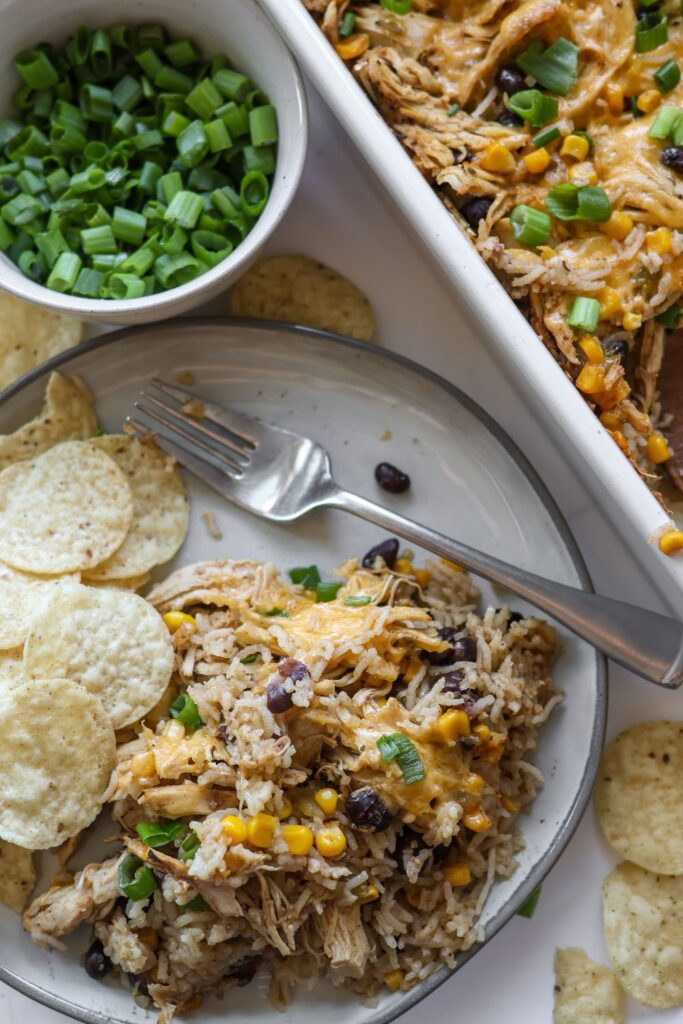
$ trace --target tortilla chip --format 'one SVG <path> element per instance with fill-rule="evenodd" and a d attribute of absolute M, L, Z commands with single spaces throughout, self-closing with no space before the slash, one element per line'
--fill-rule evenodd
<path fill-rule="evenodd" d="M 168 630 L 160 615 L 147 601 L 135 594 L 112 588 L 94 588 L 79 585 L 61 589 L 43 605 L 41 613 L 35 618 L 24 649 L 24 679 L 71 679 L 97 696 L 116 729 L 136 721 L 158 702 L 170 679 L 173 666 L 173 644 Z"/>
<path fill-rule="evenodd" d="M 32 573 L 57 574 L 95 568 L 121 546 L 131 525 L 133 510 L 131 493 L 125 476 L 112 459 L 91 442 L 69 441 L 58 445 L 30 461 L 13 464 L 0 472 L 0 559 L 15 568 Z"/>
<path fill-rule="evenodd" d="M 22 912 L 33 890 L 36 880 L 32 852 L 0 839 L 0 901 L 18 913 Z"/>
<path fill-rule="evenodd" d="M 120 579 L 104 580 L 93 579 L 84 575 L 83 582 L 88 586 L 99 588 L 112 588 L 137 592 L 149 582 L 151 578 L 151 574 L 147 572 L 138 576 Z"/>
<path fill-rule="evenodd" d="M 9 650 L 0 652 L 0 697 L 7 691 L 23 684 L 23 646 Z"/>
<path fill-rule="evenodd" d="M 230 292 L 229 306 L 231 315 L 296 323 L 345 335 L 364 341 L 371 340 L 375 324 L 374 312 L 367 298 L 356 286 L 341 274 L 319 262 L 302 255 L 290 255 L 271 258 L 254 263 Z"/>
<path fill-rule="evenodd" d="M 595 792 L 595 801 L 598 817 L 605 836 L 614 848 L 627 859 L 653 872 L 671 875 L 683 874 L 683 726 L 683 722 L 660 721 L 639 724 L 622 732 L 605 750 Z"/>
<path fill-rule="evenodd" d="M 50 577 L 21 572 L 0 562 L 0 650 L 9 650 L 23 644 L 27 637 L 32 619 L 38 604 L 62 579 L 69 579 L 77 583 L 79 578 L 78 573 L 65 577 Z"/>
<path fill-rule="evenodd" d="M 114 554 L 87 574 L 90 580 L 112 580 L 141 576 L 153 568 L 171 559 L 183 543 L 189 523 L 189 500 L 180 473 L 170 464 L 168 455 L 150 441 L 142 441 L 136 437 L 122 434 L 100 436 L 93 443 L 108 455 L 126 475 L 132 495 L 133 517 L 129 531 L 123 543 Z"/>
<path fill-rule="evenodd" d="M 623 1024 L 625 1019 L 624 994 L 611 970 L 591 960 L 583 949 L 577 948 L 556 949 L 555 960 L 555 994 L 553 1024 Z"/>
<path fill-rule="evenodd" d="M 65 317 L 39 306 L 24 301 L 5 292 L 0 292 L 0 389 L 5 388 L 16 379 L 50 358 L 77 344 L 84 338 L 84 324 L 75 318 Z"/>
<path fill-rule="evenodd" d="M 103 796 L 115 763 L 115 737 L 113 728 L 99 700 L 84 688 L 69 680 L 36 680 L 28 682 L 0 697 L 0 837 L 28 849 L 47 849 L 58 845 L 90 824 L 101 808 Z"/>
<path fill-rule="evenodd" d="M 648 1007 L 665 1008 L 683 1005 L 683 877 L 672 877 L 652 873 L 626 861 L 614 869 L 603 883 L 603 906 L 605 935 L 609 956 L 620 985 L 634 998 Z"/>
<path fill-rule="evenodd" d="M 86 439 L 95 433 L 97 422 L 90 399 L 79 385 L 58 373 L 53 373 L 48 381 L 44 406 L 36 418 L 9 435 L 0 435 L 0 470 L 13 463 L 30 459 L 63 441 L 75 439 Z"/>

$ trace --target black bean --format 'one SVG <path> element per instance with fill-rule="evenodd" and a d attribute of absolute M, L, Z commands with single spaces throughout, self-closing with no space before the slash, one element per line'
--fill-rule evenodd
<path fill-rule="evenodd" d="M 472 229 L 476 231 L 481 220 L 485 219 L 492 204 L 493 198 L 475 196 L 467 200 L 460 208 L 460 212 Z"/>
<path fill-rule="evenodd" d="M 677 146 L 665 147 L 661 153 L 660 158 L 661 163 L 668 168 L 674 170 L 675 172 L 683 174 L 683 147 Z"/>
<path fill-rule="evenodd" d="M 456 670 L 448 673 L 442 677 L 443 683 L 442 694 L 449 694 L 460 698 L 462 702 L 459 706 L 467 712 L 472 707 L 479 698 L 477 691 L 471 689 L 464 685 L 464 676 L 462 672 Z"/>
<path fill-rule="evenodd" d="M 127 977 L 130 983 L 134 995 L 140 995 L 145 997 L 149 997 L 149 979 L 145 973 L 137 974 L 128 973 Z"/>
<path fill-rule="evenodd" d="M 471 637 L 465 636 L 457 639 L 453 645 L 453 662 L 476 662 L 477 658 L 477 644 L 475 639 Z"/>
<path fill-rule="evenodd" d="M 306 678 L 309 674 L 307 667 L 304 663 L 293 658 L 288 658 L 279 662 L 277 667 L 280 675 L 291 680 L 295 683 L 299 682 Z"/>
<path fill-rule="evenodd" d="M 623 364 L 628 357 L 630 351 L 626 339 L 619 339 L 613 340 L 607 339 L 603 344 L 603 348 L 607 356 L 613 358 L 619 358 Z"/>
<path fill-rule="evenodd" d="M 523 620 L 525 616 L 519 612 L 515 611 L 509 611 L 507 619 L 507 627 L 514 622 L 519 622 Z M 497 609 L 498 613 L 502 609 Z"/>
<path fill-rule="evenodd" d="M 364 568 L 374 568 L 376 559 L 381 557 L 389 569 L 393 569 L 395 563 L 398 555 L 399 547 L 399 542 L 397 538 L 387 538 L 368 551 L 361 561 Z"/>
<path fill-rule="evenodd" d="M 351 793 L 346 801 L 346 812 L 353 825 L 361 831 L 383 832 L 390 826 L 393 817 L 382 797 L 371 787 L 364 787 Z"/>
<path fill-rule="evenodd" d="M 238 987 L 244 987 L 252 981 L 258 971 L 260 964 L 260 957 L 248 957 L 231 966 L 225 976 L 227 979 L 236 979 Z"/>
<path fill-rule="evenodd" d="M 439 652 L 430 652 L 425 655 L 429 663 L 435 666 L 439 666 L 452 664 L 454 660 L 452 656 L 452 647 L 448 647 L 445 651 Z M 438 629 L 438 634 L 441 639 L 452 643 L 455 639 L 458 631 L 451 627 L 443 627 Z"/>
<path fill-rule="evenodd" d="M 104 951 L 102 942 L 97 938 L 91 945 L 85 955 L 83 966 L 88 976 L 94 980 L 100 980 L 105 977 L 111 968 L 111 961 Z"/>
<path fill-rule="evenodd" d="M 408 475 L 390 463 L 382 462 L 377 465 L 375 469 L 375 477 L 376 481 L 380 487 L 389 492 L 398 494 L 403 493 L 409 489 L 411 481 Z"/>
<path fill-rule="evenodd" d="M 503 92 L 509 95 L 513 95 L 527 88 L 523 72 L 514 66 L 507 65 L 500 68 L 497 73 L 495 79 L 496 86 Z"/>
<path fill-rule="evenodd" d="M 521 118 L 516 114 L 513 111 L 505 109 L 497 119 L 499 123 L 505 127 L 512 129 L 518 127 L 523 123 Z"/>
<path fill-rule="evenodd" d="M 269 711 L 274 714 L 280 714 L 289 710 L 293 705 L 292 695 L 285 687 L 282 683 L 275 681 L 269 683 L 266 688 L 266 704 Z"/>

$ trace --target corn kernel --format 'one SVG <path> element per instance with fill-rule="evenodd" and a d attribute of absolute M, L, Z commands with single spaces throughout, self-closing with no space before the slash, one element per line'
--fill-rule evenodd
<path fill-rule="evenodd" d="M 568 156 L 579 162 L 585 160 L 588 155 L 590 149 L 590 145 L 588 140 L 582 136 L 571 134 L 566 136 L 562 144 L 560 152 L 562 156 Z"/>
<path fill-rule="evenodd" d="M 459 887 L 466 886 L 471 880 L 471 872 L 469 866 L 463 863 L 456 863 L 446 866 L 443 870 L 443 877 L 448 883 L 455 887 Z"/>
<path fill-rule="evenodd" d="M 313 831 L 305 825 L 291 824 L 281 826 L 281 833 L 290 853 L 296 856 L 304 856 L 308 854 L 312 847 L 313 843 Z"/>
<path fill-rule="evenodd" d="M 181 739 L 185 737 L 185 728 L 184 724 L 176 719 L 169 720 L 163 728 L 163 735 L 173 739 Z"/>
<path fill-rule="evenodd" d="M 507 174 L 512 172 L 515 168 L 516 164 L 513 155 L 507 147 L 500 143 L 496 142 L 489 144 L 481 160 L 481 168 L 492 173 Z"/>
<path fill-rule="evenodd" d="M 663 463 L 670 459 L 672 454 L 666 439 L 661 433 L 653 433 L 648 437 L 646 448 L 647 454 L 651 461 L 656 464 Z"/>
<path fill-rule="evenodd" d="M 181 626 L 186 625 L 191 627 L 194 632 L 197 628 L 197 623 L 194 617 L 181 611 L 169 611 L 162 616 L 163 620 L 173 635 Z"/>
<path fill-rule="evenodd" d="M 544 147 L 540 148 L 528 154 L 523 157 L 524 162 L 528 171 L 533 174 L 539 174 L 544 172 L 550 164 L 550 156 L 548 152 Z"/>
<path fill-rule="evenodd" d="M 609 319 L 618 314 L 621 310 L 622 304 L 620 295 L 615 289 L 609 288 L 605 288 L 597 295 L 600 302 L 600 320 Z"/>
<path fill-rule="evenodd" d="M 658 89 L 654 88 L 645 91 L 640 95 L 636 101 L 637 108 L 644 114 L 648 114 L 655 110 L 659 104 L 661 99 L 661 95 Z"/>
<path fill-rule="evenodd" d="M 604 352 L 599 342 L 595 336 L 586 334 L 580 342 L 580 346 L 589 363 L 596 364 L 600 364 L 604 362 Z"/>
<path fill-rule="evenodd" d="M 642 323 L 642 317 L 638 314 L 632 312 L 628 312 L 623 316 L 622 325 L 626 331 L 635 331 L 639 329 Z"/>
<path fill-rule="evenodd" d="M 683 548 L 683 531 L 672 529 L 665 532 L 659 539 L 659 547 L 662 552 L 666 554 L 670 554 Z"/>
<path fill-rule="evenodd" d="M 424 589 L 428 586 L 430 579 L 430 574 L 429 570 L 425 569 L 415 569 L 414 574 L 415 578 L 419 586 Z"/>
<path fill-rule="evenodd" d="M 465 711 L 452 708 L 443 713 L 439 718 L 437 722 L 437 730 L 443 742 L 448 743 L 452 743 L 459 737 L 469 736 L 471 731 L 470 720 Z"/>
<path fill-rule="evenodd" d="M 493 736 L 491 729 L 486 724 L 480 724 L 475 726 L 473 730 L 474 734 L 478 737 L 481 742 L 489 742 Z"/>
<path fill-rule="evenodd" d="M 394 570 L 399 573 L 409 575 L 413 573 L 413 566 L 411 561 L 406 558 L 398 558 L 394 564 Z"/>
<path fill-rule="evenodd" d="M 315 801 L 326 816 L 331 816 L 336 810 L 338 799 L 338 793 L 332 787 L 326 787 L 317 791 L 314 796 Z"/>
<path fill-rule="evenodd" d="M 623 89 L 617 83 L 611 82 L 607 84 L 605 91 L 605 96 L 610 113 L 616 116 L 623 112 L 624 104 L 624 98 Z"/>
<path fill-rule="evenodd" d="M 480 806 L 465 813 L 462 820 L 465 826 L 471 830 L 477 832 L 481 832 L 485 831 L 491 827 L 492 822 Z"/>
<path fill-rule="evenodd" d="M 618 429 L 621 423 L 621 419 L 619 415 L 612 411 L 603 411 L 599 417 L 601 422 L 606 429 L 610 430 L 614 430 Z"/>
<path fill-rule="evenodd" d="M 292 815 L 294 808 L 290 800 L 285 797 L 282 801 L 280 808 L 276 813 L 280 821 L 285 820 Z"/>
<path fill-rule="evenodd" d="M 546 245 L 542 245 L 537 247 L 537 252 L 545 261 L 553 257 L 555 252 L 553 247 Z"/>
<path fill-rule="evenodd" d="M 672 238 L 671 233 L 667 227 L 661 227 L 646 234 L 646 245 L 649 252 L 653 252 L 662 255 L 666 255 L 672 251 Z"/>
<path fill-rule="evenodd" d="M 335 47 L 337 53 L 344 61 L 359 58 L 367 49 L 370 41 L 369 36 L 365 33 L 357 33 L 344 40 L 340 40 Z"/>
<path fill-rule="evenodd" d="M 596 366 L 589 364 L 585 364 L 576 379 L 576 386 L 583 394 L 593 394 L 599 392 L 603 387 L 605 371 L 602 367 Z"/>
<path fill-rule="evenodd" d="M 590 161 L 584 161 L 582 162 L 573 164 L 568 169 L 567 173 L 568 177 L 571 182 L 580 186 L 589 185 L 596 185 L 598 181 L 598 176 L 594 166 Z M 592 231 L 592 227 L 588 230 Z"/>
<path fill-rule="evenodd" d="M 258 813 L 250 819 L 247 827 L 248 839 L 252 845 L 262 848 L 267 848 L 271 845 L 278 822 L 277 817 L 263 813 Z"/>
<path fill-rule="evenodd" d="M 502 807 L 512 814 L 517 813 L 521 806 L 521 801 L 505 794 L 502 794 L 500 799 Z"/>
<path fill-rule="evenodd" d="M 384 982 L 392 991 L 396 991 L 401 988 L 405 976 L 403 971 L 396 969 L 384 975 Z"/>
<path fill-rule="evenodd" d="M 358 902 L 363 905 L 376 901 L 381 896 L 375 884 L 369 883 L 360 886 L 355 892 Z"/>
<path fill-rule="evenodd" d="M 238 816 L 232 815 L 227 815 L 222 820 L 222 827 L 225 834 L 230 841 L 231 845 L 235 845 L 246 841 L 248 834 L 248 829 L 246 824 Z"/>
<path fill-rule="evenodd" d="M 150 750 L 145 752 L 137 754 L 131 759 L 131 773 L 136 778 L 148 777 L 153 776 L 156 772 L 156 767 L 154 755 Z"/>
<path fill-rule="evenodd" d="M 632 218 L 626 213 L 619 211 L 614 211 L 609 220 L 600 225 L 600 230 L 609 237 L 616 240 L 621 241 L 626 239 L 633 229 L 634 223 Z"/>
<path fill-rule="evenodd" d="M 336 857 L 343 853 L 346 848 L 347 843 L 345 835 L 337 825 L 331 825 L 318 830 L 315 836 L 315 842 L 316 848 L 321 855 L 329 858 Z"/>
<path fill-rule="evenodd" d="M 406 887 L 405 892 L 405 897 L 407 902 L 416 909 L 419 909 L 421 901 L 421 888 L 415 885 Z"/>
<path fill-rule="evenodd" d="M 463 782 L 463 787 L 469 794 L 477 795 L 481 793 L 485 787 L 485 781 L 483 777 L 476 773 L 469 773 L 465 778 Z"/>
<path fill-rule="evenodd" d="M 148 948 L 153 951 L 157 950 L 159 943 L 159 937 L 156 931 L 150 927 L 145 927 L 134 931 L 140 941 Z"/>
<path fill-rule="evenodd" d="M 450 560 L 443 558 L 442 562 L 446 565 L 452 570 L 457 572 L 461 572 L 461 573 L 466 571 L 462 566 Z"/>

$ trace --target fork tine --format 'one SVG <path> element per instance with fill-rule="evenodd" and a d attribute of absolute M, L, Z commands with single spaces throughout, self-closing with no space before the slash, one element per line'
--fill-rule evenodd
<path fill-rule="evenodd" d="M 164 429 L 155 428 L 155 439 L 160 447 L 209 486 L 225 497 L 230 498 L 230 481 L 225 471 L 216 469 L 202 459 L 195 456 L 179 442 L 174 441 L 169 437 Z M 129 415 L 125 421 L 139 433 L 143 435 L 149 432 L 151 426 Z"/>
<path fill-rule="evenodd" d="M 240 477 L 245 467 L 207 444 L 200 436 L 196 436 L 192 431 L 170 420 L 164 416 L 155 408 L 150 408 L 139 402 L 134 402 L 135 408 L 154 423 L 159 424 L 166 428 L 166 436 L 170 433 L 174 441 L 192 454 L 202 458 L 219 470 L 230 475 L 236 480 Z M 199 456 L 196 449 L 200 450 L 203 455 Z"/>
<path fill-rule="evenodd" d="M 140 394 L 144 400 L 158 408 L 173 420 L 181 421 L 196 431 L 198 431 L 217 443 L 221 448 L 228 447 L 241 459 L 246 462 L 250 459 L 251 452 L 245 448 L 244 441 L 241 447 L 223 433 L 219 433 L 204 425 L 199 418 L 186 414 L 182 410 L 176 409 L 143 390 Z"/>
<path fill-rule="evenodd" d="M 153 378 L 150 384 L 182 404 L 193 398 L 199 398 L 203 404 L 206 418 L 229 430 L 238 438 L 248 443 L 257 448 L 263 436 L 263 432 L 258 423 L 250 418 L 204 399 L 175 385 L 171 385 L 158 378 Z"/>

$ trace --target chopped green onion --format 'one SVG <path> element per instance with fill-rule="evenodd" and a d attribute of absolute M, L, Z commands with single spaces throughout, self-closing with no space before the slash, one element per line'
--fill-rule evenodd
<path fill-rule="evenodd" d="M 204 125 L 204 129 L 209 145 L 209 149 L 211 153 L 218 153 L 229 149 L 232 145 L 232 139 L 224 119 L 218 118 Z"/>
<path fill-rule="evenodd" d="M 92 34 L 90 30 L 82 26 L 77 28 L 75 35 L 68 40 L 65 49 L 67 58 L 74 67 L 79 67 L 85 64 L 89 59 Z"/>
<path fill-rule="evenodd" d="M 527 48 L 516 59 L 516 64 L 528 75 L 533 76 L 540 85 L 551 92 L 565 96 L 576 82 L 578 74 L 578 47 L 564 37 L 560 37 L 545 49 L 542 42 L 536 39 L 532 40 Z"/>
<path fill-rule="evenodd" d="M 366 606 L 372 602 L 372 597 L 368 595 L 346 595 L 343 602 L 345 606 L 354 607 Z"/>
<path fill-rule="evenodd" d="M 335 599 L 339 590 L 344 585 L 340 582 L 318 582 L 315 587 L 316 595 L 316 601 L 320 603 L 326 603 Z"/>
<path fill-rule="evenodd" d="M 113 59 L 111 41 L 107 32 L 103 30 L 96 30 L 93 35 L 90 51 L 90 61 L 92 69 L 98 79 L 103 79 L 107 77 L 111 74 L 113 65 Z"/>
<path fill-rule="evenodd" d="M 411 10 L 412 4 L 412 0 L 380 0 L 380 2 L 384 8 L 392 13 L 399 15 L 405 15 Z"/>
<path fill-rule="evenodd" d="M 156 24 L 140 25 L 135 27 L 135 46 L 138 50 L 148 48 L 155 50 L 162 50 L 166 44 L 167 38 L 166 30 L 162 25 Z"/>
<path fill-rule="evenodd" d="M 404 733 L 396 732 L 380 737 L 376 742 L 383 760 L 388 763 L 395 760 L 402 773 L 404 784 L 409 785 L 422 781 L 426 778 L 426 770 L 415 744 Z"/>
<path fill-rule="evenodd" d="M 39 282 L 43 281 L 46 273 L 47 269 L 44 259 L 41 255 L 32 250 L 27 250 L 19 257 L 18 264 L 23 273 L 32 280 Z"/>
<path fill-rule="evenodd" d="M 284 610 L 277 606 L 274 606 L 269 609 L 262 610 L 258 613 L 265 617 L 289 617 L 289 611 Z"/>
<path fill-rule="evenodd" d="M 174 68 L 181 68 L 194 63 L 199 59 L 199 54 L 193 42 L 189 39 L 183 39 L 174 42 L 168 45 L 164 49 L 164 54 Z"/>
<path fill-rule="evenodd" d="M 126 75 L 119 80 L 112 90 L 112 100 L 117 109 L 124 112 L 130 112 L 141 103 L 143 96 L 143 91 L 139 80 L 130 75 Z"/>
<path fill-rule="evenodd" d="M 99 298 L 105 279 L 104 274 L 99 271 L 89 268 L 82 268 L 72 289 L 73 294 L 88 298 Z"/>
<path fill-rule="evenodd" d="M 18 54 L 14 61 L 14 65 L 26 84 L 33 89 L 46 89 L 55 86 L 59 81 L 59 74 L 47 55 L 42 49 L 27 49 Z"/>
<path fill-rule="evenodd" d="M 670 59 L 660 66 L 654 74 L 654 80 L 660 92 L 664 95 L 672 91 L 679 83 L 681 79 L 681 74 L 680 67 L 676 61 Z"/>
<path fill-rule="evenodd" d="M 170 706 L 169 711 L 170 716 L 185 725 L 195 730 L 201 728 L 204 724 L 201 718 L 196 704 L 186 691 L 176 697 Z"/>
<path fill-rule="evenodd" d="M 160 89 L 182 94 L 184 96 L 189 93 L 193 86 L 193 82 L 190 77 L 173 68 L 163 66 L 154 79 L 154 84 Z"/>
<path fill-rule="evenodd" d="M 179 909 L 183 912 L 200 912 L 210 910 L 210 906 L 202 896 L 198 894 L 198 895 L 188 902 L 179 906 Z"/>
<path fill-rule="evenodd" d="M 553 97 L 548 96 L 535 89 L 531 89 L 518 92 L 508 98 L 510 109 L 533 127 L 542 127 L 557 117 L 559 106 L 558 101 Z"/>
<path fill-rule="evenodd" d="M 157 53 L 153 49 L 149 48 L 135 55 L 135 60 L 141 69 L 148 78 L 154 81 L 157 75 L 163 70 L 164 66 Z"/>
<path fill-rule="evenodd" d="M 530 919 L 534 916 L 539 900 L 541 893 L 541 886 L 539 885 L 517 911 L 517 915 L 525 918 Z"/>
<path fill-rule="evenodd" d="M 62 232 L 58 229 L 53 229 L 46 232 L 38 232 L 35 236 L 35 242 L 36 246 L 43 256 L 48 267 L 52 268 L 61 254 L 69 251 L 69 247 L 64 238 Z"/>
<path fill-rule="evenodd" d="M 71 291 L 76 281 L 82 266 L 82 260 L 80 256 L 75 253 L 70 252 L 62 252 L 57 259 L 46 283 L 48 288 L 62 293 Z"/>
<path fill-rule="evenodd" d="M 678 327 L 683 314 L 683 310 L 678 304 L 674 303 L 665 311 L 655 317 L 656 321 L 670 329 L 674 329 Z"/>
<path fill-rule="evenodd" d="M 0 209 L 0 214 L 5 221 L 14 226 L 19 226 L 30 223 L 38 216 L 41 211 L 41 204 L 37 199 L 30 195 L 18 194 L 3 205 Z"/>
<path fill-rule="evenodd" d="M 249 655 L 242 659 L 240 659 L 240 664 L 251 664 L 257 661 L 259 654 L 254 653 Z"/>
<path fill-rule="evenodd" d="M 141 278 L 134 274 L 118 273 L 114 273 L 109 278 L 106 290 L 108 296 L 117 300 L 138 298 L 144 296 L 146 291 L 145 285 Z"/>
<path fill-rule="evenodd" d="M 347 11 L 343 17 L 338 32 L 340 38 L 344 39 L 349 37 L 353 33 L 358 15 L 351 11 Z"/>
<path fill-rule="evenodd" d="M 321 579 L 317 565 L 313 565 L 302 567 L 295 567 L 287 571 L 292 583 L 303 586 L 304 589 L 314 589 Z"/>
<path fill-rule="evenodd" d="M 4 252 L 8 250 L 17 237 L 12 229 L 4 220 L 0 220 L 0 251 Z"/>
<path fill-rule="evenodd" d="M 181 844 L 179 848 L 179 858 L 183 861 L 189 861 L 193 860 L 201 844 L 198 836 L 194 831 L 190 831 Z"/>
<path fill-rule="evenodd" d="M 139 822 L 136 826 L 137 833 L 142 842 L 149 847 L 155 848 L 161 847 L 179 838 L 185 829 L 182 821 L 163 819 L 157 822 Z"/>
<path fill-rule="evenodd" d="M 648 132 L 648 137 L 660 140 L 667 140 L 673 132 L 675 128 L 683 119 L 683 111 L 681 108 L 669 106 L 662 106 L 658 111 L 654 120 Z"/>
<path fill-rule="evenodd" d="M 178 153 L 183 164 L 188 167 L 195 167 L 202 161 L 209 151 L 209 145 L 202 121 L 194 120 L 180 134 L 177 139 L 177 145 Z"/>
<path fill-rule="evenodd" d="M 105 87 L 88 83 L 81 88 L 80 95 L 80 108 L 86 120 L 102 123 L 110 122 L 113 118 L 114 103 L 111 90 Z"/>
<path fill-rule="evenodd" d="M 525 245 L 536 247 L 545 244 L 549 239 L 552 228 L 552 221 L 548 214 L 524 204 L 520 204 L 514 207 L 511 213 L 510 218 L 515 239 Z"/>
<path fill-rule="evenodd" d="M 551 126 L 534 135 L 531 140 L 534 147 L 539 148 L 546 146 L 561 136 L 560 129 L 556 126 Z M 572 134 L 576 134 L 574 131 Z"/>
<path fill-rule="evenodd" d="M 231 136 L 235 139 L 248 134 L 249 128 L 248 112 L 245 107 L 239 106 L 233 102 L 225 103 L 215 114 L 224 120 Z"/>
<path fill-rule="evenodd" d="M 211 268 L 221 262 L 233 249 L 232 243 L 219 233 L 208 230 L 193 231 L 191 238 L 191 248 L 195 257 Z"/>
<path fill-rule="evenodd" d="M 600 223 L 608 221 L 612 214 L 612 206 L 608 196 L 600 187 L 591 185 L 581 186 L 565 183 L 553 187 L 548 193 L 545 200 L 545 206 L 550 213 L 559 219 L 565 221 L 584 220 L 595 223 Z"/>
<path fill-rule="evenodd" d="M 265 105 L 252 109 L 249 113 L 249 127 L 252 146 L 257 147 L 274 144 L 278 139 L 277 117 L 275 107 L 271 105 Z"/>
<path fill-rule="evenodd" d="M 660 11 L 653 11 L 638 19 L 635 30 L 635 47 L 637 53 L 647 53 L 666 43 L 668 39 L 668 24 L 666 15 Z"/>
<path fill-rule="evenodd" d="M 461 106 L 458 102 L 454 102 L 449 105 L 447 112 L 447 116 L 452 117 L 461 110 Z"/>
<path fill-rule="evenodd" d="M 240 103 L 244 101 L 251 87 L 249 79 L 245 75 L 227 68 L 218 71 L 213 77 L 212 82 L 225 99 Z"/>
<path fill-rule="evenodd" d="M 594 332 L 598 324 L 600 312 L 600 304 L 598 300 L 590 297 L 577 297 L 573 301 L 567 322 L 570 327 L 583 330 L 590 333 Z"/>
<path fill-rule="evenodd" d="M 275 160 L 273 148 L 270 146 L 264 146 L 257 148 L 250 145 L 245 145 L 243 152 L 245 164 L 247 171 L 257 171 L 265 175 L 272 175 L 275 170 Z"/>
<path fill-rule="evenodd" d="M 209 120 L 217 109 L 222 105 L 223 101 L 222 95 L 210 79 L 203 79 L 186 95 L 185 100 L 187 106 L 203 120 Z"/>
<path fill-rule="evenodd" d="M 170 110 L 163 121 L 162 128 L 164 133 L 176 139 L 191 123 L 190 119 L 178 111 Z"/>
<path fill-rule="evenodd" d="M 81 245 L 85 253 L 90 256 L 99 255 L 114 254 L 118 253 L 118 247 L 111 225 L 101 225 L 101 226 L 84 229 L 80 232 Z"/>
<path fill-rule="evenodd" d="M 201 196 L 193 192 L 182 190 L 174 195 L 164 215 L 164 219 L 172 224 L 176 224 L 183 228 L 194 228 L 203 208 L 203 200 Z"/>
<path fill-rule="evenodd" d="M 153 872 L 150 867 L 146 865 L 136 856 L 129 854 L 121 862 L 118 867 L 119 887 L 121 892 L 130 899 L 136 901 L 146 899 L 151 896 L 157 887 Z"/>
<path fill-rule="evenodd" d="M 264 208 L 267 202 L 269 194 L 269 185 L 266 176 L 258 170 L 251 170 L 244 176 L 240 185 L 240 199 L 244 212 L 252 217 L 258 216 Z"/>

